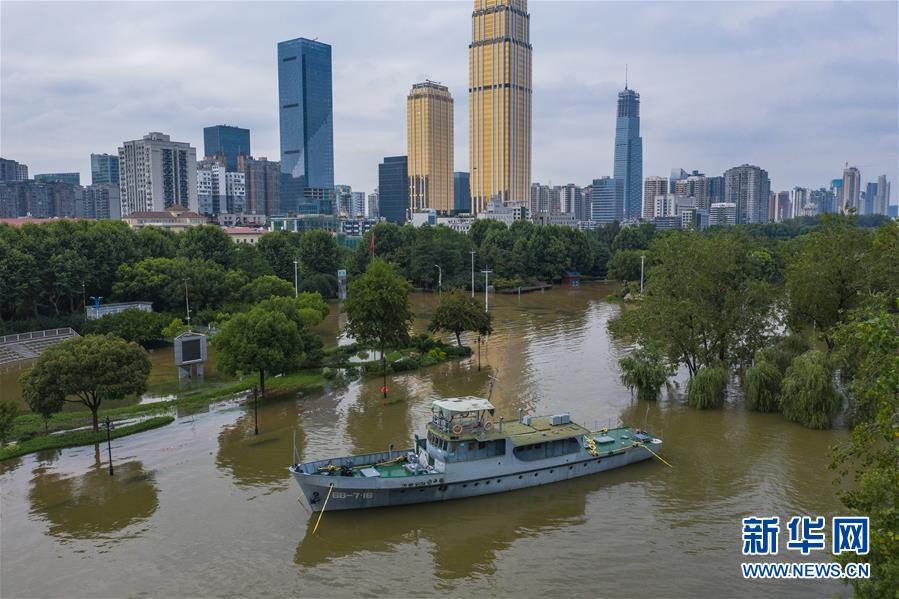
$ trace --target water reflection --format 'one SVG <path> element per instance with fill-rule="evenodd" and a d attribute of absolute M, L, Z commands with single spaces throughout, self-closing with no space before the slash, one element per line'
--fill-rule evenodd
<path fill-rule="evenodd" d="M 410 377 L 396 378 L 392 380 L 388 399 L 384 401 L 374 388 L 380 384 L 380 379 L 376 381 L 369 380 L 362 384 L 362 391 L 356 401 L 348 408 L 346 416 L 346 431 L 353 444 L 352 453 L 357 454 L 386 450 L 391 443 L 398 449 L 411 447 L 413 435 L 410 405 L 419 395 L 416 385 L 416 377 Z"/>
<path fill-rule="evenodd" d="M 301 422 L 297 415 L 297 405 L 294 399 L 275 403 L 268 403 L 258 409 L 260 435 L 254 435 L 254 416 L 252 404 L 246 407 L 247 413 L 238 418 L 233 424 L 224 426 L 218 436 L 219 447 L 215 463 L 219 469 L 229 472 L 238 484 L 248 486 L 266 486 L 271 491 L 285 488 L 289 481 L 287 466 L 292 462 L 293 432 L 295 428 L 297 450 L 302 453 L 306 440 Z"/>
<path fill-rule="evenodd" d="M 40 464 L 33 470 L 29 493 L 30 512 L 32 517 L 48 522 L 50 534 L 56 537 L 82 539 L 103 538 L 149 518 L 156 512 L 159 504 L 157 487 L 154 473 L 145 471 L 141 460 L 115 464 L 115 476 L 110 476 L 106 469 L 92 468 L 82 475 L 73 476 L 51 471 L 44 463 Z"/>
<path fill-rule="evenodd" d="M 408 543 L 427 549 L 433 558 L 435 576 L 444 580 L 465 578 L 475 574 L 495 574 L 497 555 L 516 541 L 538 537 L 546 530 L 555 531 L 584 523 L 588 496 L 608 483 L 598 475 L 565 483 L 482 497 L 454 501 L 361 511 L 327 513 L 316 536 L 311 535 L 318 515 L 309 519 L 305 533 L 296 550 L 294 562 L 302 566 L 314 566 L 349 556 L 371 552 L 386 553 Z"/>

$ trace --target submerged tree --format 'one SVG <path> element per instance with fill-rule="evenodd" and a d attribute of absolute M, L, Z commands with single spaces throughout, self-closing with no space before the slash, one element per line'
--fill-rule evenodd
<path fill-rule="evenodd" d="M 669 364 L 663 354 L 654 348 L 641 347 L 635 350 L 625 357 L 619 360 L 619 365 L 621 369 L 621 382 L 632 391 L 636 389 L 638 398 L 645 400 L 657 400 L 661 388 L 666 382 L 669 377 L 674 375 L 676 371 L 675 367 Z"/>
<path fill-rule="evenodd" d="M 9 434 L 12 429 L 13 423 L 18 413 L 18 410 L 14 402 L 8 400 L 4 401 L 0 401 L 0 445 L 5 444 Z"/>
<path fill-rule="evenodd" d="M 481 308 L 480 303 L 464 291 L 458 290 L 444 296 L 440 301 L 428 329 L 433 332 L 440 331 L 446 331 L 454 334 L 459 348 L 461 344 L 460 334 L 466 331 L 476 332 L 481 335 L 489 335 L 492 331 L 491 316 Z"/>
<path fill-rule="evenodd" d="M 780 397 L 783 375 L 777 365 L 764 360 L 759 360 L 746 371 L 744 378 L 746 405 L 749 410 L 764 412 L 776 412 L 781 410 Z"/>
<path fill-rule="evenodd" d="M 22 393 L 27 402 L 44 417 L 62 408 L 62 402 L 81 403 L 91 411 L 93 430 L 98 431 L 98 410 L 103 402 L 119 400 L 145 392 L 150 369 L 150 362 L 145 351 L 138 344 L 108 335 L 87 335 L 83 337 L 73 337 L 45 350 L 38 359 L 33 369 L 22 377 Z"/>
<path fill-rule="evenodd" d="M 724 404 L 729 376 L 727 369 L 721 366 L 702 367 L 688 382 L 687 392 L 689 405 L 695 408 L 704 409 L 720 408 Z"/>
<path fill-rule="evenodd" d="M 829 429 L 840 407 L 841 399 L 834 386 L 833 370 L 826 355 L 819 350 L 811 350 L 796 358 L 787 370 L 783 380 L 782 391 L 782 412 L 787 419 L 800 423 L 809 428 L 818 429 Z"/>

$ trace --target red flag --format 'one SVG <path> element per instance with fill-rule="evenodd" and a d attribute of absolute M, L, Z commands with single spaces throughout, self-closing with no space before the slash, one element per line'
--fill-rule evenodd
<path fill-rule="evenodd" d="M 375 235 L 373 231 L 370 237 L 370 255 L 373 259 L 374 253 L 374 251 Z"/>

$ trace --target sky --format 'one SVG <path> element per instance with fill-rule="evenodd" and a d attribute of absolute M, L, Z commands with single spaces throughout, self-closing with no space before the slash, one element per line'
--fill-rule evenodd
<path fill-rule="evenodd" d="M 195 146 L 202 157 L 202 127 L 223 123 L 250 128 L 253 155 L 279 159 L 276 42 L 300 36 L 332 44 L 335 153 L 335 181 L 369 193 L 377 184 L 377 165 L 384 156 L 406 154 L 406 97 L 413 83 L 429 78 L 448 85 L 455 101 L 455 171 L 468 171 L 468 49 L 472 1 L 362 2 L 14 2 L 0 1 L 0 155 L 29 165 L 30 173 L 81 171 L 83 184 L 90 182 L 89 153 L 115 153 L 121 143 L 158 130 Z M 629 87 L 640 93 L 645 176 L 667 176 L 674 166 L 718 176 L 732 166 L 750 162 L 768 170 L 773 190 L 828 186 L 847 162 L 860 168 L 863 184 L 885 173 L 892 182 L 892 204 L 899 188 L 899 2 L 581 2 L 529 1 L 533 55 L 533 179 L 548 184 L 582 183 L 612 173 L 617 92 L 623 88 L 627 63 Z"/>

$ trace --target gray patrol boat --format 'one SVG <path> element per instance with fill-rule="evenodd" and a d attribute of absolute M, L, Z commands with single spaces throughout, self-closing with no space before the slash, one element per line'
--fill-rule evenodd
<path fill-rule="evenodd" d="M 464 498 L 554 483 L 609 470 L 651 458 L 662 448 L 662 441 L 643 431 L 629 427 L 609 428 L 593 432 L 571 421 L 567 413 L 543 417 L 521 416 L 515 421 L 494 420 L 495 407 L 486 398 L 460 397 L 434 401 L 425 439 L 416 436 L 413 448 L 292 464 L 289 468 L 313 512 L 392 506 Z"/>

